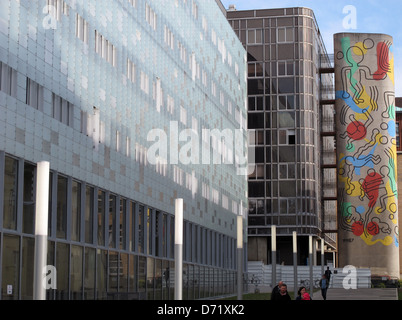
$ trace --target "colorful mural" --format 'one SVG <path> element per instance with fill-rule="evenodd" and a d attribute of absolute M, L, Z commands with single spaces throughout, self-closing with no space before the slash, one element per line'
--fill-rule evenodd
<path fill-rule="evenodd" d="M 340 246 L 361 239 L 368 246 L 378 245 L 398 247 L 399 243 L 396 173 L 396 134 L 395 111 L 394 76 L 393 69 L 392 38 L 384 35 L 358 34 L 337 34 L 335 38 L 336 107 L 338 180 L 338 212 L 339 240 Z"/>

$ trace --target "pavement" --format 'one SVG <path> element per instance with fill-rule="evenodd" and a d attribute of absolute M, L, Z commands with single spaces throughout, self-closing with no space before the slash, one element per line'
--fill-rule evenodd
<path fill-rule="evenodd" d="M 351 289 L 347 290 L 342 288 L 329 288 L 327 292 L 327 300 L 398 300 L 397 288 L 378 288 L 356 289 Z M 313 300 L 323 300 L 321 293 L 321 290 L 314 292 L 313 296 Z"/>

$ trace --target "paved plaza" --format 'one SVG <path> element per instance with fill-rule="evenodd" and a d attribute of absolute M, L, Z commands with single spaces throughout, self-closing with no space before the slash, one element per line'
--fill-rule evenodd
<path fill-rule="evenodd" d="M 356 289 L 352 289 L 348 290 L 341 288 L 340 289 L 330 288 L 327 292 L 327 300 L 398 300 L 397 289 L 395 288 L 378 288 Z M 321 291 L 316 291 L 313 296 L 313 300 L 323 300 L 321 295 Z"/>

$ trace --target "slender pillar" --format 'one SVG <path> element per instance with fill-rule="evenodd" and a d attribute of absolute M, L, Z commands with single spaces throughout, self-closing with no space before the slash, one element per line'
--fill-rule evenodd
<path fill-rule="evenodd" d="M 237 272 L 237 299 L 239 300 L 243 300 L 243 218 L 240 214 L 238 217 L 237 215 Z"/>
<path fill-rule="evenodd" d="M 313 239 L 311 235 L 309 237 L 309 264 L 310 282 L 310 293 L 311 297 L 313 294 L 313 289 L 314 285 L 313 280 L 314 282 L 313 275 Z"/>
<path fill-rule="evenodd" d="M 324 265 L 325 261 L 324 257 L 325 253 L 324 246 L 324 240 L 322 237 L 321 242 L 321 275 L 324 274 L 325 270 L 324 272 Z"/>
<path fill-rule="evenodd" d="M 35 212 L 36 216 L 35 221 L 35 236 L 34 259 L 34 277 L 33 300 L 46 300 L 46 287 L 44 281 L 44 273 L 47 263 L 47 249 L 48 227 L 48 214 L 49 192 L 49 184 L 50 166 L 49 162 L 39 162 L 37 165 L 36 199 L 36 205 Z"/>
<path fill-rule="evenodd" d="M 275 287 L 277 283 L 276 274 L 276 225 L 272 225 L 271 228 L 271 242 L 272 260 L 272 287 Z"/>
<path fill-rule="evenodd" d="M 293 257 L 294 275 L 294 299 L 296 299 L 297 295 L 298 286 L 297 267 L 297 232 L 295 231 L 293 231 Z"/>
<path fill-rule="evenodd" d="M 175 291 L 174 289 L 175 300 L 182 300 L 182 287 L 183 280 L 182 276 L 183 272 L 182 273 L 183 265 L 183 199 L 175 199 L 175 254 L 174 252 L 175 260 Z"/>
<path fill-rule="evenodd" d="M 350 33 L 334 34 L 335 72 L 335 85 L 336 95 L 335 106 L 337 134 L 336 139 L 338 186 L 338 236 L 339 268 L 351 265 L 357 268 L 370 268 L 372 275 L 400 278 L 399 259 L 397 181 L 397 168 L 395 102 L 394 50 L 392 37 L 384 34 Z"/>

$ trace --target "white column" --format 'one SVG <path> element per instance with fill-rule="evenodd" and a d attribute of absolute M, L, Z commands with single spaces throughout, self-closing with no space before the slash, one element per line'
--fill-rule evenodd
<path fill-rule="evenodd" d="M 237 276 L 237 286 L 238 292 L 237 296 L 238 300 L 242 300 L 243 298 L 243 217 L 244 216 L 241 215 L 237 216 L 237 271 L 238 269 Z"/>
<path fill-rule="evenodd" d="M 34 285 L 33 300 L 46 300 L 46 288 L 43 282 L 44 280 L 44 272 L 47 262 L 47 247 L 48 225 L 48 214 L 49 192 L 49 186 L 50 164 L 49 162 L 39 162 L 37 165 L 36 199 L 36 206 L 35 211 L 36 215 L 35 224 L 35 237 L 34 260 Z"/>
<path fill-rule="evenodd" d="M 309 237 L 309 262 L 310 280 L 310 294 L 312 297 L 313 293 L 313 273 L 313 239 L 311 235 Z"/>
<path fill-rule="evenodd" d="M 183 255 L 183 199 L 175 199 L 175 254 L 174 252 L 175 260 L 175 291 L 174 289 L 175 300 L 182 300 L 182 283 Z"/>
<path fill-rule="evenodd" d="M 276 276 L 276 225 L 272 225 L 271 228 L 271 242 L 272 260 L 272 287 L 275 287 L 277 283 Z"/>
<path fill-rule="evenodd" d="M 297 273 L 297 232 L 295 231 L 293 231 L 293 257 L 294 275 L 294 299 L 296 299 L 297 295 L 298 282 Z"/>

